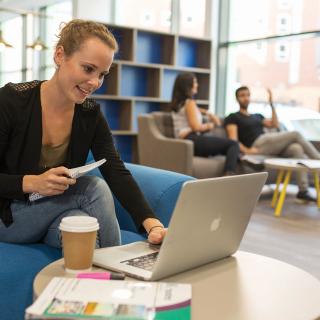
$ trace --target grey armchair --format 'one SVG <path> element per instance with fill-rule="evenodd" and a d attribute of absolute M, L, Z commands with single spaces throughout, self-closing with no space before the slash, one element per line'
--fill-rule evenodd
<path fill-rule="evenodd" d="M 148 166 L 174 171 L 193 176 L 197 178 L 203 178 L 214 177 L 222 175 L 225 161 L 225 156 L 216 156 L 207 158 L 194 156 L 193 143 L 192 141 L 174 138 L 172 117 L 170 113 L 166 112 L 152 112 L 154 113 L 145 114 L 138 116 L 138 140 L 139 160 L 141 164 Z M 224 128 L 217 128 L 213 133 L 219 136 L 226 136 Z"/>

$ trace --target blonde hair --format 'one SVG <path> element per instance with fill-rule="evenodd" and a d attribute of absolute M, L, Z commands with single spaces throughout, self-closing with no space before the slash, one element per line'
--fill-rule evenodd
<path fill-rule="evenodd" d="M 99 39 L 108 46 L 108 47 L 116 52 L 118 51 L 118 44 L 115 38 L 105 25 L 97 22 L 79 19 L 74 19 L 64 25 L 60 32 L 58 36 L 58 41 L 55 48 L 62 46 L 67 56 L 71 56 L 74 52 L 78 51 L 83 43 L 90 38 L 95 37 Z"/>

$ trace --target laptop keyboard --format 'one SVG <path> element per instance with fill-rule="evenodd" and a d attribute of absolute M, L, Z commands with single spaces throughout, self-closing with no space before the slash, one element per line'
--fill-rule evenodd
<path fill-rule="evenodd" d="M 152 270 L 154 264 L 157 258 L 159 252 L 155 252 L 150 254 L 123 261 L 121 263 L 128 265 L 146 270 Z"/>

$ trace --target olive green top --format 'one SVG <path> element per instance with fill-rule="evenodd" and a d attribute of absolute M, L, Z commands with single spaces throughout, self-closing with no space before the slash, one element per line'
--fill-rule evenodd
<path fill-rule="evenodd" d="M 59 166 L 63 163 L 65 162 L 67 155 L 67 151 L 69 143 L 70 137 L 68 137 L 65 142 L 61 144 L 56 146 L 48 145 L 42 145 L 40 158 L 39 165 L 40 167 L 45 168 L 53 168 Z"/>

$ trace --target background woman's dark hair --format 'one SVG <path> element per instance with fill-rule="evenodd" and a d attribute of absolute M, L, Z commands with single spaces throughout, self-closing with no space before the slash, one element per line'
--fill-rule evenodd
<path fill-rule="evenodd" d="M 173 89 L 171 105 L 172 110 L 176 112 L 178 112 L 183 106 L 186 99 L 192 98 L 192 91 L 191 91 L 193 86 L 194 80 L 196 77 L 193 73 L 189 72 L 183 72 L 185 73 L 181 73 L 176 77 Z"/>

